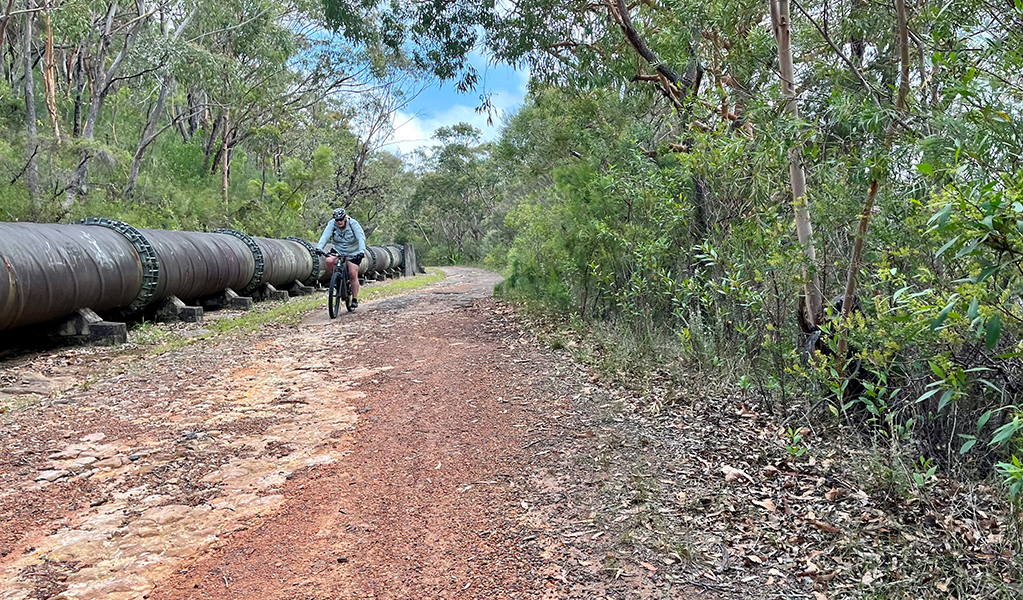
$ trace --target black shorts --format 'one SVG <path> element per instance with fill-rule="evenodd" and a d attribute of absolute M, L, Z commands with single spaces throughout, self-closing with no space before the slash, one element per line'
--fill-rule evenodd
<path fill-rule="evenodd" d="M 364 257 L 365 256 L 357 256 L 350 259 L 348 260 L 358 266 L 359 266 Z"/>

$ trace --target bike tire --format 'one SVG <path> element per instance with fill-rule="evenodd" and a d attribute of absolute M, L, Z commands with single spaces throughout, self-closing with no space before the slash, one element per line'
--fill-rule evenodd
<path fill-rule="evenodd" d="M 348 312 L 352 312 L 352 295 L 350 275 L 344 278 L 344 299 L 346 308 Z"/>
<path fill-rule="evenodd" d="M 330 318 L 333 319 L 339 315 L 342 287 L 342 281 L 343 277 L 341 273 L 335 272 L 332 276 L 328 289 L 328 310 Z"/>

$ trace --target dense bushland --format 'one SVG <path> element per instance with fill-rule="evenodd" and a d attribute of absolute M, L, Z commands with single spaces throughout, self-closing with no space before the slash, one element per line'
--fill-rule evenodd
<path fill-rule="evenodd" d="M 614 367 L 715 369 L 760 389 L 768 409 L 879 436 L 920 464 L 984 474 L 999 470 L 1016 496 L 1023 485 L 1019 463 L 1023 268 L 1023 186 L 1020 182 L 1023 106 L 1023 6 L 839 3 L 805 6 L 783 2 L 762 5 L 671 3 L 569 3 L 558 11 L 541 0 L 521 0 L 486 24 L 495 55 L 529 63 L 534 80 L 530 97 L 491 145 L 462 139 L 459 165 L 440 158 L 417 184 L 435 198 L 472 172 L 483 206 L 460 205 L 476 220 L 470 251 L 460 241 L 449 256 L 507 266 L 506 293 L 561 309 L 578 324 L 606 330 L 604 360 Z M 786 86 L 784 61 L 793 60 L 793 86 Z M 848 313 L 840 301 L 847 289 L 855 289 Z"/>
<path fill-rule="evenodd" d="M 46 3 L 29 2 L 3 15 L 0 37 L 0 174 L 10 183 L 0 190 L 2 218 L 65 221 L 88 215 L 111 216 L 142 226 L 205 229 L 231 225 L 255 234 L 315 236 L 330 206 L 345 205 L 382 241 L 414 242 L 429 263 L 470 262 L 506 271 L 505 293 L 559 310 L 575 324 L 604 332 L 603 359 L 617 368 L 712 370 L 760 391 L 766 408 L 793 422 L 804 418 L 878 437 L 926 465 L 1002 475 L 1014 496 L 1021 491 L 1023 292 L 1023 4 L 827 2 L 809 6 L 782 0 L 766 3 L 513 0 L 499 5 L 471 2 L 378 4 L 352 0 L 266 2 Z M 382 151 L 394 113 L 427 77 L 455 80 L 462 91 L 480 84 L 466 54 L 482 46 L 493 58 L 530 68 L 531 94 L 492 143 L 465 124 L 438 130 L 434 147 L 403 159 Z M 851 289 L 857 301 L 833 303 Z"/>

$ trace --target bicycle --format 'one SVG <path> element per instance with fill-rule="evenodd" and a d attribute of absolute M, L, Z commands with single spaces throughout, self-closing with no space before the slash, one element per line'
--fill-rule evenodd
<path fill-rule="evenodd" d="M 348 267 L 349 257 L 339 254 L 333 247 L 329 254 L 319 251 L 318 253 L 323 256 L 332 255 L 339 258 L 334 266 L 333 273 L 328 288 L 328 312 L 331 319 L 336 318 L 340 312 L 340 306 L 342 299 L 348 312 L 352 312 L 352 296 L 350 275 Z"/>

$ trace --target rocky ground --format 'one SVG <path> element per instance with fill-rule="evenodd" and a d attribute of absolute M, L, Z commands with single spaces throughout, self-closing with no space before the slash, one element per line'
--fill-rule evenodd
<path fill-rule="evenodd" d="M 224 335 L 157 354 L 147 345 L 118 349 L 70 349 L 10 358 L 0 365 L 3 446 L 0 450 L 0 599 L 371 598 L 803 598 L 884 597 L 1018 597 L 1018 565 L 1007 536 L 1009 524 L 994 489 L 935 485 L 899 497 L 865 486 L 850 473 L 867 463 L 827 445 L 801 453 L 776 420 L 735 390 L 696 380 L 686 389 L 654 380 L 641 390 L 606 383 L 562 352 L 542 346 L 511 308 L 490 298 L 497 276 L 475 269 L 449 268 L 445 280 L 395 298 L 364 302 L 358 311 L 331 322 L 320 307 L 296 325 L 267 325 L 247 334 Z M 814 447 L 818 433 L 806 429 L 801 444 Z"/>

